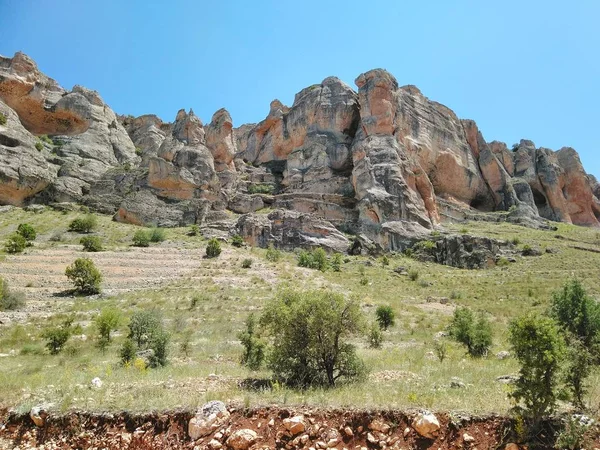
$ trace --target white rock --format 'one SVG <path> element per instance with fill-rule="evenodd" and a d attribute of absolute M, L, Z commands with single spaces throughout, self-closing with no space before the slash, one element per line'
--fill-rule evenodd
<path fill-rule="evenodd" d="M 96 377 L 92 379 L 91 382 L 92 387 L 97 388 L 101 388 L 103 384 L 102 380 L 98 377 Z"/>
<path fill-rule="evenodd" d="M 440 425 L 438 420 L 436 416 L 429 412 L 424 412 L 417 415 L 413 421 L 412 426 L 419 435 L 426 438 L 430 439 L 434 439 L 437 435 L 440 429 Z"/>
<path fill-rule="evenodd" d="M 210 434 L 220 427 L 227 423 L 230 415 L 223 403 L 219 401 L 211 401 L 204 405 L 190 421 L 188 425 L 188 434 L 193 441 Z"/>
<path fill-rule="evenodd" d="M 289 418 L 284 419 L 283 422 L 284 427 L 293 435 L 295 435 L 304 432 L 306 428 L 304 421 L 304 416 L 296 416 Z"/>
<path fill-rule="evenodd" d="M 466 443 L 471 443 L 475 442 L 475 438 L 467 433 L 464 433 L 463 436 L 463 441 Z"/>

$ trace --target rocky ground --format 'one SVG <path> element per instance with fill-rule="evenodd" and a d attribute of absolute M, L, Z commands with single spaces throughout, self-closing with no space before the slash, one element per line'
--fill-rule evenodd
<path fill-rule="evenodd" d="M 37 427 L 28 415 L 10 415 L 5 411 L 0 414 L 0 444 L 1 448 L 28 449 L 93 449 L 204 449 L 217 450 L 225 447 L 235 450 L 284 448 L 289 449 L 431 449 L 445 450 L 454 449 L 498 449 L 515 450 L 527 448 L 514 443 L 516 438 L 511 419 L 496 416 L 478 417 L 420 412 L 341 410 L 330 410 L 301 408 L 262 408 L 247 410 L 241 407 L 229 407 L 224 413 L 202 423 L 203 429 L 190 424 L 198 424 L 202 415 L 201 409 L 197 414 L 181 411 L 136 415 L 125 413 L 95 415 L 75 412 L 60 416 L 47 416 L 42 427 Z M 535 440 L 538 448 L 553 448 L 553 427 L 549 422 Z M 588 449 L 600 445 L 597 427 L 588 429 Z M 214 401 L 204 408 L 215 408 Z"/>

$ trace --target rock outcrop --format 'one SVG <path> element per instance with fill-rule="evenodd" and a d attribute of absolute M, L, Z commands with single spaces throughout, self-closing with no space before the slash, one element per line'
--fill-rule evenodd
<path fill-rule="evenodd" d="M 555 152 L 523 140 L 511 150 L 502 142 L 487 142 L 474 120 L 461 120 L 448 108 L 427 98 L 415 86 L 399 86 L 397 80 L 382 68 L 363 73 L 355 80 L 357 91 L 333 76 L 299 92 L 290 108 L 275 99 L 265 120 L 235 128 L 233 118 L 224 108 L 217 111 L 207 126 L 191 111 L 179 110 L 173 123 L 164 122 L 156 116 L 116 116 L 96 92 L 76 85 L 70 92 L 39 71 L 33 60 L 19 52 L 12 58 L 0 57 L 0 135 L 0 204 L 22 205 L 74 201 L 115 216 L 116 220 L 148 225 L 179 226 L 192 223 L 242 234 L 249 242 L 265 247 L 270 241 L 282 248 L 322 245 L 331 250 L 345 251 L 350 243 L 341 231 L 359 236 L 364 248 L 401 251 L 446 222 L 477 217 L 483 220 L 507 220 L 531 226 L 544 226 L 546 219 L 600 228 L 600 184 L 585 172 L 575 150 L 566 147 Z M 274 211 L 256 214 L 267 207 Z"/>

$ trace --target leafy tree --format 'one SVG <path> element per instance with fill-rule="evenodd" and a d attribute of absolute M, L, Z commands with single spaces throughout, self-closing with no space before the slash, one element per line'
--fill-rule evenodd
<path fill-rule="evenodd" d="M 111 332 L 117 330 L 121 321 L 121 314 L 119 310 L 112 308 L 104 308 L 101 312 L 95 319 L 94 321 L 99 334 L 99 338 L 98 345 L 101 349 L 105 349 L 110 344 L 111 338 Z"/>
<path fill-rule="evenodd" d="M 66 268 L 65 274 L 73 283 L 77 292 L 84 294 L 96 294 L 100 293 L 100 284 L 103 278 L 100 272 L 94 264 L 92 260 L 87 258 L 78 258 L 71 265 Z"/>
<path fill-rule="evenodd" d="M 37 234 L 34 228 L 30 224 L 24 223 L 19 225 L 17 229 L 17 233 L 27 240 L 28 243 L 33 241 L 37 238 Z"/>
<path fill-rule="evenodd" d="M 83 217 L 80 217 L 75 219 L 70 223 L 69 227 L 69 231 L 77 232 L 82 233 L 89 233 L 94 230 L 97 226 L 97 217 L 92 214 L 87 214 Z"/>
<path fill-rule="evenodd" d="M 129 363 L 135 359 L 136 353 L 136 347 L 134 342 L 130 339 L 126 339 L 123 344 L 120 350 L 119 354 L 121 361 L 125 364 Z"/>
<path fill-rule="evenodd" d="M 475 357 L 486 356 L 492 344 L 492 336 L 491 327 L 488 320 L 482 312 L 477 319 L 473 311 L 465 307 L 455 309 L 452 321 L 448 330 L 450 336 L 458 342 L 466 346 L 469 354 Z"/>
<path fill-rule="evenodd" d="M 244 351 L 241 358 L 241 364 L 246 366 L 252 370 L 259 370 L 264 360 L 266 343 L 258 335 L 256 329 L 257 322 L 254 314 L 250 314 L 246 322 L 246 329 L 238 335 L 238 337 L 244 347 Z"/>
<path fill-rule="evenodd" d="M 221 253 L 221 246 L 219 242 L 216 238 L 213 238 L 209 240 L 209 241 L 206 248 L 206 256 L 209 258 L 214 258 L 218 257 Z"/>
<path fill-rule="evenodd" d="M 102 243 L 101 239 L 97 236 L 86 236 L 80 239 L 80 243 L 83 247 L 83 251 L 94 252 L 98 252 L 103 250 Z"/>
<path fill-rule="evenodd" d="M 5 250 L 7 253 L 14 254 L 23 252 L 28 245 L 27 241 L 24 237 L 19 234 L 15 233 L 9 237 L 5 246 Z"/>
<path fill-rule="evenodd" d="M 382 330 L 386 330 L 390 327 L 395 325 L 395 313 L 392 308 L 388 305 L 379 305 L 376 310 L 376 319 L 379 326 Z"/>
<path fill-rule="evenodd" d="M 47 329 L 41 336 L 47 340 L 46 347 L 49 350 L 50 354 L 55 355 L 61 352 L 72 333 L 72 325 L 73 319 L 68 317 L 60 326 Z"/>
<path fill-rule="evenodd" d="M 288 290 L 279 293 L 276 298 L 267 305 L 260 322 L 271 339 L 272 347 L 268 357 L 268 365 L 278 379 L 289 385 L 298 387 L 321 386 L 333 386 L 339 381 L 352 381 L 362 377 L 365 373 L 365 366 L 356 354 L 354 346 L 347 342 L 347 338 L 362 331 L 364 319 L 357 302 L 346 299 L 343 295 L 325 291 L 311 291 L 307 292 Z"/>
<path fill-rule="evenodd" d="M 564 344 L 555 321 L 547 317 L 537 317 L 533 315 L 528 315 L 512 321 L 509 327 L 509 339 L 515 356 L 521 365 L 518 379 L 515 383 L 515 389 L 510 395 L 517 403 L 524 414 L 533 420 L 534 425 L 538 424 L 543 417 L 550 414 L 555 410 L 557 398 L 559 394 L 559 375 L 560 363 L 564 353 Z"/>
<path fill-rule="evenodd" d="M 158 312 L 152 310 L 148 311 L 139 311 L 134 313 L 130 321 L 128 339 L 133 343 L 134 347 L 137 345 L 137 350 L 151 350 L 149 358 L 149 367 L 156 367 L 167 365 L 168 347 L 170 336 L 164 329 L 161 318 Z M 125 350 L 121 348 L 121 359 L 126 362 L 123 356 Z"/>

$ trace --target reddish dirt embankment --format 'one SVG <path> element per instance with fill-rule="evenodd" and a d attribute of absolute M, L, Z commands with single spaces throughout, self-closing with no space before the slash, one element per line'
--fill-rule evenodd
<path fill-rule="evenodd" d="M 411 426 L 414 415 L 394 411 L 321 410 L 302 408 L 288 409 L 271 407 L 250 410 L 230 409 L 231 415 L 227 424 L 195 442 L 190 439 L 187 432 L 188 421 L 194 416 L 191 412 L 171 412 L 136 415 L 128 413 L 108 414 L 93 414 L 81 412 L 74 412 L 59 416 L 48 416 L 45 427 L 37 428 L 28 416 L 10 414 L 6 411 L 0 413 L 0 448 L 23 449 L 37 448 L 42 449 L 203 449 L 216 450 L 229 448 L 228 439 L 236 430 L 247 429 L 256 431 L 257 440 L 249 449 L 341 449 L 373 450 L 394 449 L 524 449 L 529 447 L 510 444 L 515 439 L 510 419 L 496 416 L 480 418 L 446 414 L 437 414 L 441 427 L 436 439 L 425 439 L 420 437 Z M 284 426 L 284 419 L 302 414 L 307 427 L 303 433 L 293 435 Z M 536 448 L 553 448 L 550 436 L 540 435 L 547 438 L 546 444 L 540 441 Z M 597 429 L 588 442 L 594 449 L 598 444 Z M 385 424 L 385 430 L 374 430 L 373 423 Z"/>

